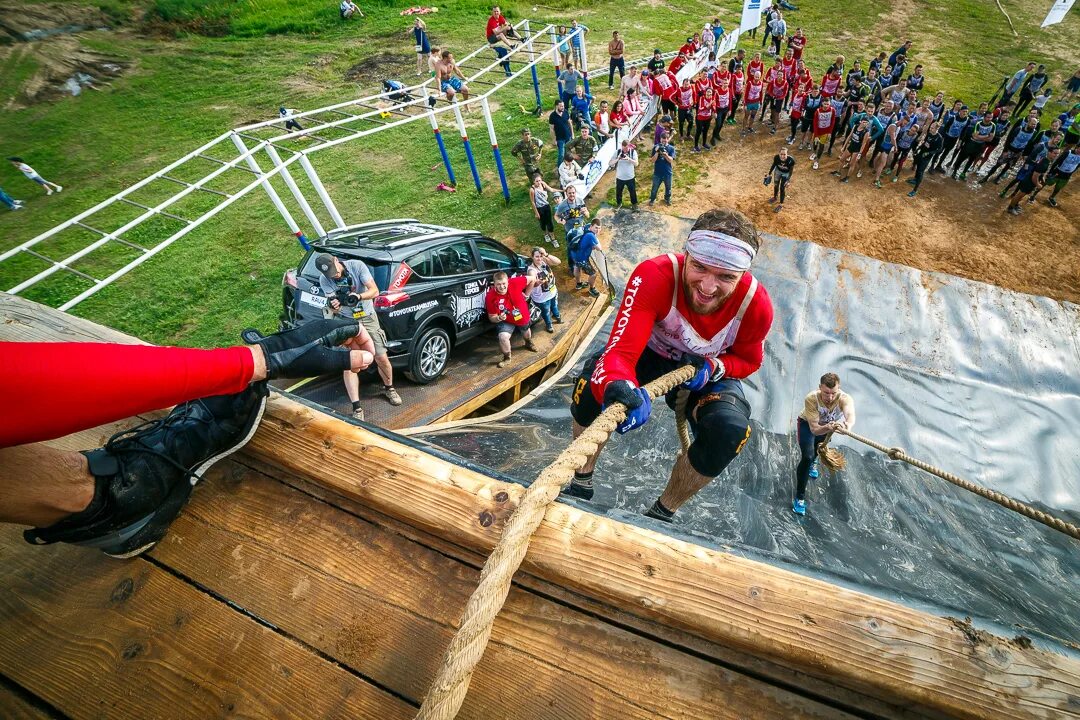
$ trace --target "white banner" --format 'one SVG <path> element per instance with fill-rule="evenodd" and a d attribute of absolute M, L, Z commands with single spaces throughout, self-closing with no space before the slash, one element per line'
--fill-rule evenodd
<path fill-rule="evenodd" d="M 762 12 L 770 6 L 770 0 L 745 0 L 743 11 L 739 28 L 740 32 L 748 32 L 757 28 L 760 24 Z"/>
<path fill-rule="evenodd" d="M 1060 23 L 1074 4 L 1076 0 L 1056 0 L 1042 24 L 1041 27 L 1046 27 L 1050 25 Z"/>
<path fill-rule="evenodd" d="M 738 42 L 741 32 L 740 28 L 736 28 L 733 32 L 724 37 L 716 54 L 718 59 L 728 53 L 733 52 Z"/>

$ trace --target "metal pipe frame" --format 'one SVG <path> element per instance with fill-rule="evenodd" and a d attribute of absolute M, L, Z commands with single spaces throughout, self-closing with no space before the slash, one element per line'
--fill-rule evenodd
<path fill-rule="evenodd" d="M 459 104 L 454 104 L 454 111 L 458 129 L 461 136 L 464 148 L 478 194 L 482 192 L 482 186 L 477 167 Z"/>
<path fill-rule="evenodd" d="M 452 167 L 438 123 L 432 108 L 430 108 L 428 114 L 429 118 L 447 174 L 451 186 L 456 186 L 456 179 Z"/>
<path fill-rule="evenodd" d="M 287 163 L 283 163 L 275 147 L 267 142 L 265 149 L 278 172 L 280 172 L 283 180 L 319 237 L 323 236 L 327 233 L 297 185 L 287 167 Z M 293 156 L 290 161 L 300 156 L 298 154 Z"/>
<path fill-rule="evenodd" d="M 262 187 L 287 224 L 291 232 L 295 234 L 300 233 L 300 228 L 290 212 L 284 205 L 280 197 L 268 180 L 263 180 Z M 247 146 L 237 133 L 232 133 L 232 140 L 238 152 L 243 153 L 247 151 Z M 264 175 L 263 171 L 254 157 L 250 155 L 247 158 L 248 167 L 257 172 L 260 177 Z"/>
<path fill-rule="evenodd" d="M 510 199 L 510 194 L 500 151 L 499 149 L 488 98 L 485 97 L 481 99 L 481 106 L 488 132 L 490 141 L 498 172 L 505 203 L 509 205 Z"/>
<path fill-rule="evenodd" d="M 300 154 L 300 163 L 334 222 L 336 229 L 340 229 L 346 226 L 346 224 L 322 183 L 319 177 L 309 159 L 306 155 Z M 319 233 L 322 235 L 326 233 Z"/>

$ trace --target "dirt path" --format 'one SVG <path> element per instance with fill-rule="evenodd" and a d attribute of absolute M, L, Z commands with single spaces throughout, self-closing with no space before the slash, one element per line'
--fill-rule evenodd
<path fill-rule="evenodd" d="M 693 217 L 707 207 L 732 206 L 747 214 L 761 230 L 926 270 L 948 273 L 1024 292 L 1080 303 L 1080 183 L 1074 181 L 1059 194 L 1059 208 L 1047 206 L 1048 189 L 1044 189 L 1036 206 L 1024 203 L 1022 216 L 1012 217 L 1003 212 L 1007 202 L 996 197 L 998 186 L 963 183 L 935 175 L 925 180 L 917 198 L 907 198 L 909 172 L 906 167 L 900 183 L 887 182 L 879 191 L 867 174 L 845 185 L 829 173 L 840 164 L 827 156 L 818 171 L 812 171 L 807 152 L 795 152 L 796 166 L 783 211 L 775 214 L 769 201 L 773 189 L 762 186 L 762 179 L 782 141 L 780 133 L 771 137 L 766 130 L 746 140 L 726 131 L 720 147 L 698 156 L 689 154 L 686 142 L 679 146 L 686 162 L 709 165 L 694 189 L 675 193 L 673 213 Z M 833 154 L 839 155 L 839 140 Z"/>

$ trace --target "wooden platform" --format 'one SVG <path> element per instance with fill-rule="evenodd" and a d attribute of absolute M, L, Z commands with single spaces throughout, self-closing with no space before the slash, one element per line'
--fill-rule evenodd
<path fill-rule="evenodd" d="M 14 527 L 0 525 L 0 718 L 409 718 L 414 715 L 477 579 L 479 565 L 521 496 L 522 487 L 501 483 L 282 398 L 273 398 L 248 453 L 214 467 L 159 547 L 145 557 L 120 562 L 74 546 L 27 546 Z M 595 718 L 791 719 L 796 718 L 1080 718 L 1080 674 L 1074 661 L 792 573 L 698 547 L 558 504 L 549 509 L 499 619 L 459 717 L 479 720 Z M 0 339 L 133 339 L 0 294 Z M 74 450 L 97 446 L 123 423 L 66 437 L 52 444 Z"/>
<path fill-rule="evenodd" d="M 418 385 L 407 379 L 402 371 L 395 371 L 395 385 L 404 402 L 400 407 L 391 406 L 381 395 L 381 382 L 373 370 L 361 376 L 360 393 L 367 423 L 393 430 L 412 428 L 464 418 L 491 403 L 514 403 L 521 397 L 523 385 L 535 384 L 557 369 L 610 303 L 606 296 L 594 299 L 584 293 L 564 290 L 559 297 L 563 324 L 554 326 L 555 332 L 549 335 L 539 322 L 533 328 L 533 339 L 540 353 L 522 350 L 520 337 L 513 337 L 513 361 L 509 367 L 500 369 L 495 366 L 501 355 L 495 333 L 488 332 L 454 349 L 445 374 L 435 382 L 427 385 Z M 322 377 L 309 382 L 283 381 L 274 384 L 280 389 L 289 389 L 292 394 L 348 417 L 352 410 L 340 375 Z"/>

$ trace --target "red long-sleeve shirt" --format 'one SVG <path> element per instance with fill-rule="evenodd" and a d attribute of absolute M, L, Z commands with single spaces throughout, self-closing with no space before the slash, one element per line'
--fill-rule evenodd
<path fill-rule="evenodd" d="M 678 282 L 670 259 L 666 254 L 642 262 L 636 267 L 627 283 L 610 337 L 591 379 L 591 389 L 597 401 L 602 401 L 607 384 L 615 380 L 628 380 L 638 385 L 635 369 L 637 362 L 650 339 L 672 308 L 672 298 L 678 286 L 676 309 L 702 340 L 714 341 L 727 332 L 750 288 L 752 277 L 749 272 L 745 273 L 732 294 L 715 313 L 700 315 L 691 311 L 683 293 L 682 282 Z M 758 370 L 763 360 L 765 338 L 772 326 L 773 306 L 764 285 L 758 284 L 757 289 L 746 310 L 733 343 L 721 352 L 710 354 L 724 362 L 725 377 L 741 379 L 749 376 Z M 685 260 L 683 254 L 677 254 L 678 274 L 680 278 Z"/>

